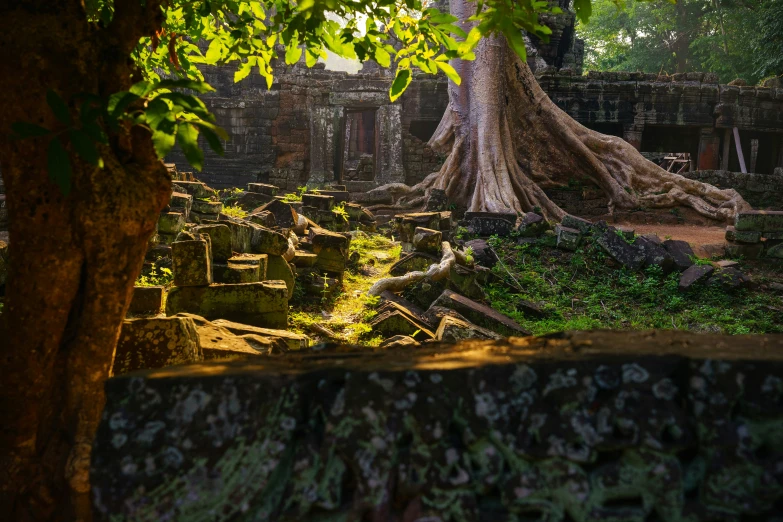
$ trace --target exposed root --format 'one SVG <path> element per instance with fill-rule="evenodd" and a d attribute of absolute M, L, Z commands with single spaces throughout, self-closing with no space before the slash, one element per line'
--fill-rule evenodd
<path fill-rule="evenodd" d="M 410 272 L 402 276 L 384 278 L 379 280 L 368 290 L 367 294 L 373 296 L 377 296 L 387 290 L 394 292 L 400 292 L 412 284 L 427 278 L 437 281 L 445 278 L 449 276 L 450 271 L 456 260 L 455 255 L 451 248 L 449 242 L 442 242 L 443 253 L 441 261 L 436 264 L 432 264 L 425 272 L 419 271 Z"/>

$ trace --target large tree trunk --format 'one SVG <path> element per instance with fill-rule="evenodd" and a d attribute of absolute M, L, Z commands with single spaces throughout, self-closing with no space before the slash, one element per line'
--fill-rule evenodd
<path fill-rule="evenodd" d="M 171 182 L 165 168 L 155 155 L 148 132 L 135 127 L 110 136 L 110 145 L 101 149 L 107 167 L 99 170 L 72 156 L 72 190 L 67 197 L 49 180 L 46 156 L 48 138 L 9 140 L 10 125 L 19 120 L 54 128 L 58 125 L 45 100 L 49 88 L 69 102 L 77 92 L 104 95 L 126 89 L 139 78 L 128 56 L 142 34 L 150 34 L 161 25 L 159 1 L 115 0 L 115 21 L 103 29 L 88 23 L 80 0 L 33 0 L 8 3 L 0 10 L 0 46 L 4 51 L 0 67 L 0 163 L 5 183 L 10 224 L 10 267 L 3 313 L 0 317 L 0 354 L 3 360 L 0 387 L 0 510 L 5 520 L 89 520 L 89 465 L 91 445 L 103 405 L 103 382 L 109 374 L 120 329 L 145 252 L 159 213 L 169 198 Z M 78 116 L 76 104 L 70 103 L 74 118 Z"/>
<path fill-rule="evenodd" d="M 637 150 L 619 137 L 607 136 L 585 128 L 557 107 L 540 87 L 528 66 L 509 49 L 503 37 L 495 36 L 481 41 L 476 50 L 476 60 L 471 62 L 452 62 L 462 78 L 461 85 L 449 83 L 449 105 L 430 143 L 436 150 L 449 155 L 440 171 L 429 176 L 400 200 L 400 206 L 416 206 L 422 203 L 424 194 L 431 188 L 444 189 L 452 202 L 472 211 L 531 211 L 537 208 L 550 219 L 560 219 L 565 213 L 546 196 L 543 189 L 566 185 L 570 179 L 590 180 L 601 188 L 610 200 L 610 213 L 616 208 L 624 209 L 687 206 L 709 218 L 723 221 L 732 218 L 738 210 L 750 208 L 735 190 L 723 190 L 667 172 L 641 156 Z M 475 7 L 464 0 L 452 0 L 451 13 L 465 21 Z"/>

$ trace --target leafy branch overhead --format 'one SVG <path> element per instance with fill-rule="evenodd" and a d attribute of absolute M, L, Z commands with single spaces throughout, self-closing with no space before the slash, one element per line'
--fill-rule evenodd
<path fill-rule="evenodd" d="M 442 72 L 459 85 L 460 79 L 450 59 L 475 60 L 473 50 L 482 37 L 501 33 L 520 57 L 525 58 L 523 31 L 547 40 L 551 30 L 539 22 L 539 13 L 558 14 L 560 9 L 543 0 L 479 0 L 474 15 L 465 22 L 429 6 L 429 0 L 167 0 L 162 6 L 164 22 L 159 30 L 140 39 L 131 56 L 145 78 L 130 89 L 104 98 L 89 93 L 67 101 L 51 90 L 46 98 L 58 122 L 58 128 L 47 129 L 31 123 L 18 122 L 12 126 L 17 138 L 49 138 L 48 159 L 50 178 L 67 194 L 70 188 L 71 153 L 97 168 L 103 168 L 102 148 L 111 146 L 106 134 L 117 132 L 121 125 L 139 125 L 149 129 L 157 155 L 163 159 L 177 143 L 195 169 L 201 170 L 204 156 L 197 139 L 201 134 L 212 149 L 222 155 L 226 135 L 199 97 L 179 90 L 202 94 L 212 90 L 199 67 L 205 65 L 236 64 L 235 83 L 257 71 L 271 88 L 277 59 L 291 65 L 303 59 L 310 68 L 330 52 L 347 59 L 370 60 L 396 71 L 389 93 L 392 101 L 400 97 L 412 80 L 414 69 L 433 75 Z M 85 0 L 88 21 L 104 28 L 115 22 L 114 0 Z M 584 21 L 590 14 L 590 0 L 574 0 L 578 16 Z"/>

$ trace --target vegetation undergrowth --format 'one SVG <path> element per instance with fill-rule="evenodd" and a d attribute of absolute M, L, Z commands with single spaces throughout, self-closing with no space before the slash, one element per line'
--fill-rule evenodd
<path fill-rule="evenodd" d="M 238 218 L 246 218 L 249 213 L 237 205 L 224 205 L 222 213 L 231 217 Z"/>
<path fill-rule="evenodd" d="M 349 257 L 353 260 L 344 274 L 342 290 L 326 297 L 306 296 L 302 293 L 294 296 L 289 316 L 289 328 L 293 331 L 306 334 L 317 340 L 324 341 L 330 340 L 316 329 L 315 325 L 325 328 L 334 333 L 333 341 L 369 346 L 376 346 L 384 340 L 381 336 L 373 335 L 369 322 L 378 314 L 374 309 L 379 302 L 379 298 L 365 295 L 375 281 L 387 275 L 391 265 L 400 258 L 401 245 L 379 234 L 369 234 L 356 232 L 351 242 Z"/>
<path fill-rule="evenodd" d="M 728 291 L 718 286 L 701 284 L 686 292 L 678 291 L 679 273 L 664 274 L 660 267 L 650 267 L 641 274 L 610 266 L 608 256 L 595 244 L 589 241 L 575 252 L 567 252 L 540 244 L 517 244 L 514 239 L 491 238 L 490 242 L 502 261 L 493 270 L 500 280 L 485 287 L 490 306 L 512 318 L 538 336 L 559 331 L 603 328 L 616 329 L 672 329 L 733 334 L 764 333 L 783 333 L 783 307 L 778 296 L 750 289 Z M 543 319 L 528 318 L 519 311 L 517 305 L 520 299 L 542 303 L 547 313 Z M 754 274 L 754 281 L 763 283 L 765 274 Z"/>

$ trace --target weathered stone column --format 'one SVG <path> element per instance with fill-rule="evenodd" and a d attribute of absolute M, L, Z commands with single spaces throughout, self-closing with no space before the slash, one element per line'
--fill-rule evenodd
<path fill-rule="evenodd" d="M 377 111 L 378 147 L 376 161 L 377 169 L 375 177 L 376 183 L 380 185 L 391 183 L 405 183 L 405 177 L 403 164 L 402 137 L 402 123 L 401 112 L 402 106 L 398 104 L 380 106 Z"/>
<path fill-rule="evenodd" d="M 641 150 L 642 137 L 644 126 L 642 125 L 634 124 L 632 125 L 625 125 L 623 132 L 623 139 L 627 142 L 634 146 L 637 150 Z"/>
<path fill-rule="evenodd" d="M 307 185 L 311 187 L 320 186 L 333 180 L 334 174 L 329 167 L 333 162 L 329 160 L 334 157 L 335 137 L 335 120 L 340 120 L 336 115 L 342 116 L 343 106 L 314 106 L 310 112 L 311 119 L 310 130 L 310 170 Z"/>
<path fill-rule="evenodd" d="M 732 137 L 731 133 L 731 129 L 727 128 L 724 131 L 722 150 L 721 170 L 729 170 L 730 149 Z"/>
<path fill-rule="evenodd" d="M 702 128 L 699 139 L 697 170 L 718 170 L 720 167 L 720 138 L 712 128 Z"/>

